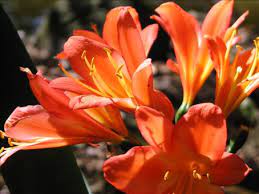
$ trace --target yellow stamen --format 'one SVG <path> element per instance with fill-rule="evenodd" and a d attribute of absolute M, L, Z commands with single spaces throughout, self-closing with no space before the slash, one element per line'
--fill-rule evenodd
<path fill-rule="evenodd" d="M 116 76 L 120 78 L 121 80 L 123 77 L 123 75 L 121 71 L 124 65 L 125 64 L 121 64 L 116 71 Z"/>
<path fill-rule="evenodd" d="M 208 173 L 206 173 L 206 176 L 209 182 L 210 183 L 211 183 L 210 174 Z"/>
<path fill-rule="evenodd" d="M 257 37 L 255 41 L 254 39 L 255 49 L 255 54 L 253 62 L 248 75 L 247 77 L 249 77 L 253 75 L 256 69 L 257 67 L 258 69 L 258 61 L 259 55 L 258 57 L 259 53 L 259 37 Z"/>
<path fill-rule="evenodd" d="M 193 170 L 193 175 L 194 179 L 198 179 L 201 180 L 202 178 L 202 176 L 196 171 L 198 170 Z"/>
<path fill-rule="evenodd" d="M 96 90 L 93 88 L 85 84 L 79 80 L 75 78 L 66 70 L 65 69 L 62 64 L 59 64 L 60 69 L 64 72 L 65 75 L 73 79 L 74 81 L 90 91 L 98 95 L 102 95 L 102 93 L 97 90 Z"/>
<path fill-rule="evenodd" d="M 239 75 L 242 71 L 242 67 L 240 66 L 238 66 L 236 70 L 236 73 L 234 79 L 236 81 Z"/>
<path fill-rule="evenodd" d="M 167 181 L 169 178 L 170 171 L 169 170 L 165 172 L 164 177 L 163 176 L 164 181 Z"/>
<path fill-rule="evenodd" d="M 5 138 L 5 133 L 1 131 L 0 132 L 0 138 L 3 139 Z"/>
<path fill-rule="evenodd" d="M 3 147 L 1 147 L 0 152 L 1 154 L 3 152 L 5 148 Z"/>
<path fill-rule="evenodd" d="M 224 60 L 225 62 L 226 63 L 229 57 L 231 48 L 232 48 L 232 42 L 237 32 L 236 28 L 232 33 L 230 39 L 228 43 L 226 52 Z"/>
<path fill-rule="evenodd" d="M 8 138 L 8 143 L 11 147 L 15 145 L 12 143 L 12 139 L 10 138 Z"/>
<path fill-rule="evenodd" d="M 133 97 L 132 93 L 131 88 L 129 88 L 127 84 L 126 79 L 122 72 L 122 68 L 123 68 L 125 64 L 122 64 L 118 66 L 117 64 L 111 55 L 111 50 L 107 48 L 104 48 L 104 50 L 106 53 L 111 64 L 113 65 L 114 69 L 116 69 L 116 76 L 118 79 L 120 84 L 124 89 L 128 96 L 128 97 L 133 98 Z"/>

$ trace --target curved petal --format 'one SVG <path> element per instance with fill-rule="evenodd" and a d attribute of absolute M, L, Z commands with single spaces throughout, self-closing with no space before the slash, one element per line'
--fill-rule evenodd
<path fill-rule="evenodd" d="M 117 156 L 112 157 L 105 162 L 103 167 L 104 175 L 105 179 L 114 186 L 118 189 L 126 193 L 143 194 L 157 193 L 161 193 L 161 183 L 165 182 L 163 178 L 168 166 L 161 160 L 160 156 L 152 147 L 148 146 L 138 146 L 131 149 L 125 154 Z"/>
<path fill-rule="evenodd" d="M 223 0 L 225 1 L 220 1 L 211 8 L 206 17 L 203 23 L 202 28 L 202 32 L 204 35 L 208 35 L 213 37 L 214 38 L 217 36 L 219 36 L 223 38 L 225 32 L 229 26 L 231 19 L 233 8 L 234 1 L 232 0 Z"/>
<path fill-rule="evenodd" d="M 122 97 L 123 96 L 127 96 L 123 88 L 119 82 L 117 75 L 116 77 L 117 70 L 120 64 L 115 64 L 110 60 L 107 52 L 110 52 L 111 48 L 107 45 L 101 43 L 81 36 L 71 36 L 65 44 L 64 49 L 65 54 L 67 55 L 67 59 L 70 63 L 74 71 L 76 72 L 88 82 L 92 81 L 93 85 L 102 89 L 106 93 L 113 95 Z"/>
<path fill-rule="evenodd" d="M 61 119 L 47 112 L 39 105 L 35 106 L 17 107 L 10 116 L 7 120 L 5 124 L 5 136 L 10 138 L 11 142 L 14 146 L 5 149 L 0 155 L 0 165 L 2 165 L 11 155 L 20 150 L 38 149 L 59 147 L 76 144 L 85 143 L 94 143 L 102 141 L 117 141 L 119 142 L 123 139 L 112 131 L 108 131 L 105 133 L 99 133 L 93 130 L 89 130 L 84 122 L 80 122 L 76 121 Z"/>
<path fill-rule="evenodd" d="M 99 35 L 94 32 L 86 30 L 74 30 L 73 32 L 73 36 L 83 36 L 87 38 L 92 39 L 94 40 L 105 44 L 105 42 Z"/>
<path fill-rule="evenodd" d="M 174 110 L 173 106 L 171 102 L 165 94 L 157 90 L 154 90 L 152 93 L 152 108 L 153 108 L 163 113 L 167 119 L 171 120 L 172 121 L 174 117 Z"/>
<path fill-rule="evenodd" d="M 141 30 L 141 26 L 138 18 L 138 14 L 135 9 L 129 6 L 120 6 L 111 10 L 107 13 L 105 22 L 103 28 L 103 38 L 108 44 L 110 46 L 118 51 L 120 51 L 120 48 L 118 40 L 118 31 L 117 24 L 119 19 L 119 15 L 122 9 L 129 9 L 131 15 L 138 29 Z"/>
<path fill-rule="evenodd" d="M 133 74 L 140 64 L 145 60 L 146 56 L 143 44 L 140 33 L 134 20 L 131 14 L 130 13 L 129 9 L 123 9 L 120 13 L 118 23 L 117 25 L 118 29 L 118 37 L 120 48 L 121 53 L 125 61 L 130 75 L 134 75 Z"/>
<path fill-rule="evenodd" d="M 35 96 L 43 107 L 47 111 L 58 118 L 65 120 L 71 120 L 79 122 L 82 122 L 86 125 L 87 129 L 92 131 L 97 134 L 101 136 L 105 134 L 110 134 L 111 130 L 105 127 L 92 118 L 82 110 L 72 110 L 69 106 L 69 99 L 64 93 L 64 91 L 61 91 L 50 87 L 49 85 L 49 81 L 45 79 L 40 75 L 38 74 L 34 75 L 27 69 L 23 70 L 28 72 L 27 73 L 27 77 L 28 75 L 30 81 L 30 85 Z"/>
<path fill-rule="evenodd" d="M 50 81 L 49 85 L 51 88 L 58 89 L 60 90 L 73 92 L 79 94 L 87 94 L 91 93 L 84 87 L 75 82 L 72 78 L 68 77 L 60 77 Z"/>
<path fill-rule="evenodd" d="M 107 128 L 111 129 L 124 137 L 125 137 L 128 135 L 128 131 L 124 123 L 120 113 L 119 109 L 111 105 L 107 105 L 104 107 L 88 108 L 83 110 L 84 112 L 99 123 L 106 127 Z M 70 92 L 65 92 L 66 95 L 71 101 L 74 97 L 75 99 L 78 95 L 74 93 Z"/>
<path fill-rule="evenodd" d="M 132 91 L 134 96 L 139 104 L 139 105 L 143 105 L 150 106 L 151 104 L 151 93 L 153 89 L 153 81 L 152 66 L 151 59 L 147 59 L 137 68 L 132 77 Z"/>
<path fill-rule="evenodd" d="M 135 115 L 138 126 L 139 129 L 142 135 L 149 144 L 153 146 L 161 148 L 164 150 L 169 150 L 171 145 L 172 137 L 173 126 L 171 122 L 171 121 L 164 117 L 163 113 L 157 111 L 151 108 L 142 106 L 135 111 Z"/>
<path fill-rule="evenodd" d="M 40 142 L 44 140 L 44 146 L 48 146 L 46 142 L 51 141 L 49 147 L 57 147 L 74 144 L 81 143 L 89 143 L 103 141 L 118 140 L 122 140 L 122 138 L 110 130 L 103 131 L 99 130 L 93 130 L 89 128 L 87 123 L 79 120 L 63 119 L 59 118 L 52 114 L 48 112 L 40 106 L 36 105 L 37 106 L 32 106 L 20 107 L 16 108 L 7 120 L 5 124 L 5 132 L 7 136 L 16 140 L 23 142 Z"/>
<path fill-rule="evenodd" d="M 223 113 L 219 107 L 210 103 L 205 103 L 192 106 L 184 116 L 179 120 L 175 126 L 174 134 L 173 139 L 174 145 L 181 150 L 181 146 L 185 147 L 187 146 L 189 150 L 191 150 L 199 154 L 209 157 L 212 161 L 216 161 L 222 158 L 226 145 L 227 134 L 226 123 Z"/>
<path fill-rule="evenodd" d="M 162 27 L 167 31 L 168 35 L 169 34 L 174 46 L 175 53 L 177 58 L 177 61 L 185 71 L 190 71 L 194 68 L 193 66 L 196 61 L 198 49 L 198 40 L 200 32 L 199 24 L 193 16 L 186 12 L 176 4 L 172 2 L 168 2 L 161 5 L 155 10 L 159 15 L 161 17 L 155 16 L 151 17 L 163 26 Z"/>
<path fill-rule="evenodd" d="M 141 31 L 141 35 L 142 41 L 145 49 L 145 53 L 147 57 L 148 55 L 150 50 L 153 44 L 157 37 L 158 33 L 159 26 L 156 24 L 152 24 L 147 26 Z"/>
<path fill-rule="evenodd" d="M 210 173 L 210 179 L 213 184 L 222 185 L 222 186 L 236 184 L 240 183 L 248 174 L 251 170 L 243 161 L 242 159 L 237 156 L 237 155 L 225 152 L 222 157 L 222 159 L 217 162 Z"/>
<path fill-rule="evenodd" d="M 84 109 L 98 107 L 106 106 L 115 103 L 112 100 L 112 99 L 104 97 L 92 95 L 80 95 L 72 98 L 69 103 L 70 108 L 75 109 Z"/>

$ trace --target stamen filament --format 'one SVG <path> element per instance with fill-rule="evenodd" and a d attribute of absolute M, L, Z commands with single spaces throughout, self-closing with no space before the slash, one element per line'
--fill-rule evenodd
<path fill-rule="evenodd" d="M 75 78 L 66 70 L 65 69 L 62 64 L 58 64 L 58 65 L 62 71 L 63 71 L 65 75 L 73 79 L 74 81 L 90 91 L 98 95 L 102 96 L 103 94 L 97 90 L 96 90 L 93 88 L 85 84 L 79 80 Z"/>

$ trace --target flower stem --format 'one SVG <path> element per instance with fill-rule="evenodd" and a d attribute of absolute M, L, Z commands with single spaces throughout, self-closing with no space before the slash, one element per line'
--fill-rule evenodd
<path fill-rule="evenodd" d="M 180 118 L 187 112 L 190 107 L 190 105 L 185 103 L 184 104 L 183 102 L 177 111 L 175 117 L 175 123 L 177 123 Z"/>
<path fill-rule="evenodd" d="M 227 152 L 231 153 L 235 153 L 243 146 L 247 139 L 249 133 L 249 129 L 247 127 L 243 126 L 241 126 L 241 128 L 239 130 L 238 134 L 235 138 L 231 138 L 229 142 L 228 149 L 227 147 Z"/>

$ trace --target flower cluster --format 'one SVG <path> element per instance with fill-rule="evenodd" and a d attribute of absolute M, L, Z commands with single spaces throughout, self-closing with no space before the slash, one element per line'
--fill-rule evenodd
<path fill-rule="evenodd" d="M 32 91 L 40 104 L 35 106 L 17 107 L 6 121 L 1 137 L 3 139 L 7 138 L 10 146 L 1 149 L 1 165 L 5 162 L 8 157 L 19 150 L 50 148 L 83 143 L 93 145 L 102 142 L 108 142 L 114 144 L 120 144 L 126 141 L 132 143 L 132 147 L 124 154 L 113 156 L 106 160 L 103 166 L 104 175 L 106 180 L 118 189 L 128 194 L 157 194 L 210 193 L 217 194 L 224 193 L 221 186 L 239 183 L 251 170 L 236 154 L 226 152 L 227 142 L 226 120 L 230 113 L 249 95 L 259 86 L 259 66 L 258 62 L 259 42 L 258 38 L 254 41 L 255 49 L 243 50 L 240 46 L 236 45 L 240 38 L 236 30 L 248 14 L 246 11 L 234 24 L 230 25 L 234 0 L 222 0 L 213 6 L 205 18 L 201 26 L 195 18 L 172 1 L 161 5 L 154 11 L 158 14 L 150 17 L 158 23 L 142 28 L 136 10 L 128 6 L 114 8 L 107 14 L 103 29 L 102 37 L 96 32 L 84 30 L 75 30 L 64 45 L 64 49 L 55 57 L 60 60 L 67 60 L 78 77 L 73 76 L 60 63 L 59 66 L 66 76 L 48 80 L 39 72 L 35 75 L 27 68 L 20 69 L 27 74 Z M 175 115 L 173 106 L 165 94 L 155 89 L 153 83 L 152 60 L 147 57 L 152 45 L 157 38 L 159 24 L 167 32 L 171 39 L 176 57 L 176 61 L 169 59 L 166 65 L 174 72 L 180 75 L 184 93 L 182 104 Z M 214 68 L 216 72 L 215 102 L 192 105 L 196 95 Z M 137 140 L 135 136 L 126 126 L 121 115 L 121 110 L 133 114 L 142 137 L 141 141 Z M 234 58 L 230 60 L 230 51 L 235 44 L 237 49 Z"/>

